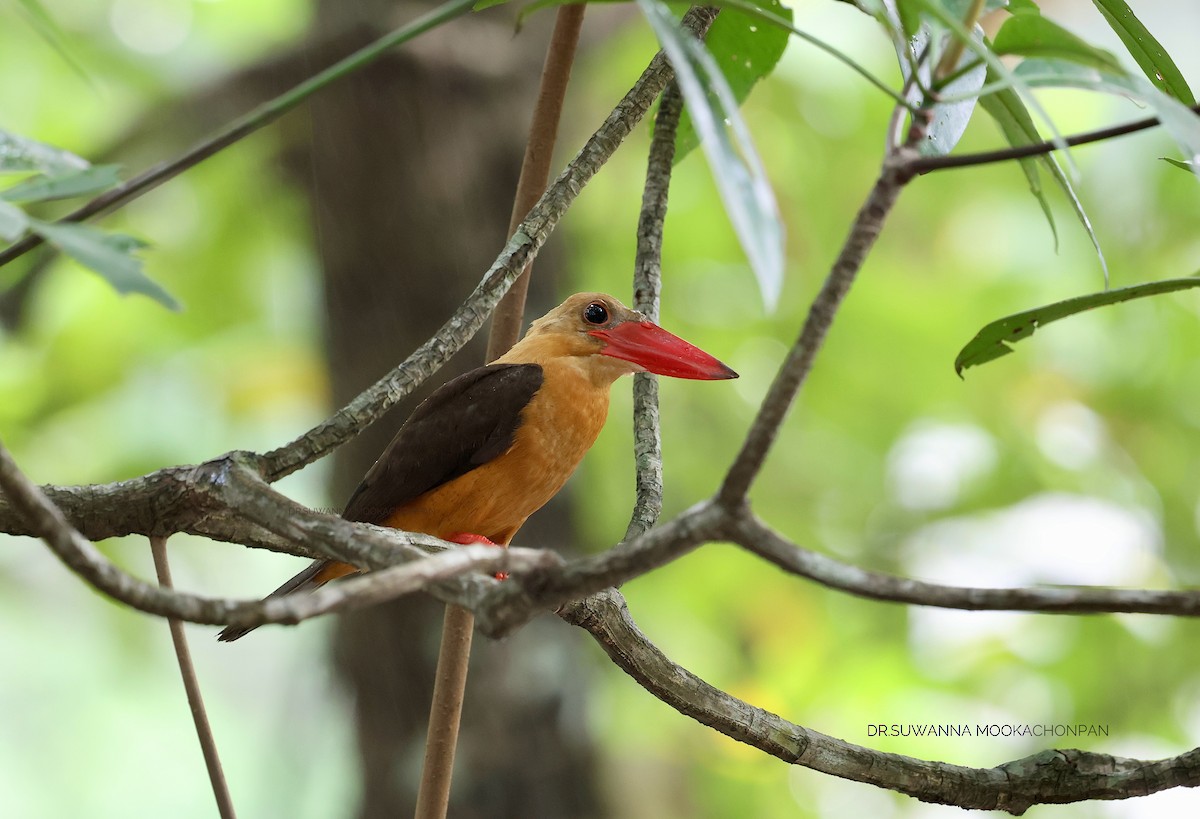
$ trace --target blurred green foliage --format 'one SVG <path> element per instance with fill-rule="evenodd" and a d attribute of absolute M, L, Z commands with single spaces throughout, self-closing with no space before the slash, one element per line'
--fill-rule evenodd
<path fill-rule="evenodd" d="M 929 175 L 913 182 L 888 222 L 752 495 L 755 510 L 790 539 L 865 567 L 969 585 L 1090 583 L 1153 588 L 1200 585 L 1200 295 L 1189 292 L 1101 309 L 1054 325 L 961 382 L 953 372 L 954 354 L 989 320 L 1103 287 L 1096 256 L 1056 190 L 1060 252 L 1016 163 Z M 287 440 L 328 411 L 317 276 L 305 204 L 277 173 L 278 130 L 268 128 L 103 221 L 104 227 L 149 239 L 145 268 L 187 307 L 177 315 L 141 298 L 123 298 L 67 260 L 55 259 L 28 292 L 21 324 L 0 337 L 0 436 L 38 482 L 107 482 L 238 448 L 264 449 Z M 626 588 L 634 617 L 667 654 L 714 684 L 810 728 L 885 750 L 971 765 L 994 765 L 1055 744 L 1153 758 L 1200 744 L 1196 622 L 1143 616 L 1074 617 L 922 610 L 861 600 L 792 578 L 728 545 L 712 544 Z M 824 54 L 795 42 L 744 107 L 787 226 L 788 267 L 780 310 L 768 316 L 698 153 L 677 166 L 664 252 L 664 325 L 721 356 L 743 375 L 733 384 L 662 383 L 668 516 L 713 493 L 877 169 L 890 100 Z M 92 595 L 33 540 L 0 541 L 0 786 L 7 816 L 212 816 L 210 797 L 163 625 Z M 310 9 L 296 0 L 243 3 L 46 1 L 87 81 L 27 27 L 0 25 L 0 125 L 95 160 L 130 137 L 146 165 L 196 140 L 187 105 L 204 88 L 303 36 Z M 590 710 L 616 817 L 928 817 L 952 812 L 791 767 L 680 717 L 613 669 L 597 650 Z M 353 740 L 321 648 L 328 624 L 316 623 L 266 639 L 218 647 L 205 627 L 191 633 L 235 799 L 245 816 L 338 817 L 354 803 Z M 1093 218 L 1117 287 L 1193 273 L 1200 265 L 1197 181 L 1156 159 L 1174 148 L 1160 132 L 1074 150 L 1080 196 Z M 587 188 L 564 221 L 573 259 L 566 292 L 596 288 L 627 295 L 648 130 L 641 131 Z M 621 537 L 633 494 L 627 390 L 617 387 L 611 421 L 574 483 L 580 520 L 596 550 Z M 646 26 L 633 24 L 581 52 L 561 154 L 568 157 L 642 68 L 655 46 Z M 250 597 L 289 573 L 284 558 L 186 538 L 171 540 L 178 586 Z M 846 3 L 797 2 L 795 20 L 898 84 L 891 46 L 870 20 Z M 1064 740 L 867 736 L 875 723 L 1106 724 L 1110 737 Z M 1126 100 L 1047 91 L 1041 95 L 1063 133 L 1145 116 Z M 1138 10 L 1193 82 L 1200 69 L 1186 35 L 1198 13 L 1163 1 Z M 1052 817 L 1195 815 L 1196 795 L 1175 791 L 1143 801 L 1044 809 Z M 1090 43 L 1123 53 L 1089 2 L 1066 0 L 1043 8 Z M 293 477 L 282 487 L 304 502 L 327 506 L 321 466 Z M 137 539 L 103 544 L 119 563 L 150 576 L 149 550 Z M 978 115 L 958 150 L 983 150 L 1004 143 L 997 129 Z M 622 9 L 599 7 L 588 16 L 612 20 Z M 5 284 L 29 266 L 0 271 Z"/>

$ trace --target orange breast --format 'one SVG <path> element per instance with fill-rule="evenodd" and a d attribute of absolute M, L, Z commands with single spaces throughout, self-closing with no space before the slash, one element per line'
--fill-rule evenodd
<path fill-rule="evenodd" d="M 499 544 L 507 544 L 528 517 L 554 496 L 572 474 L 602 429 L 608 410 L 609 385 L 597 385 L 585 375 L 581 361 L 573 357 L 543 363 L 545 381 L 522 413 L 522 421 L 511 448 L 504 454 L 462 476 L 424 494 L 394 512 L 383 524 L 390 527 L 426 533 L 444 538 L 463 533 L 479 534 Z"/>

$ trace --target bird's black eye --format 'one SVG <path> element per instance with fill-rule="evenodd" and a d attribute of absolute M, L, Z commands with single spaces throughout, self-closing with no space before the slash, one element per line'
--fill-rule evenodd
<path fill-rule="evenodd" d="M 609 320 L 609 314 L 605 305 L 600 302 L 592 302 L 585 307 L 583 313 L 583 318 L 589 323 L 595 325 L 601 325 L 605 323 Z"/>

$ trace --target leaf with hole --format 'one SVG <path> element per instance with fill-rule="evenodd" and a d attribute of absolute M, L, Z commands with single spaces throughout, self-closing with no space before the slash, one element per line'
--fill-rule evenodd
<path fill-rule="evenodd" d="M 712 56 L 701 42 L 681 28 L 665 4 L 657 0 L 636 0 L 675 69 L 677 81 L 698 133 L 726 211 L 749 260 L 767 310 L 773 310 L 781 293 L 784 261 L 782 224 L 773 194 L 747 128 L 739 113 L 737 100 Z"/>
<path fill-rule="evenodd" d="M 1081 296 L 1019 313 L 989 323 L 959 352 L 954 364 L 956 373 L 961 377 L 965 369 L 983 364 L 1014 352 L 1011 344 L 1029 337 L 1041 326 L 1089 310 L 1130 300 L 1200 287 L 1200 275 L 1184 278 L 1158 281 Z"/>
<path fill-rule="evenodd" d="M 50 243 L 83 265 L 99 274 L 120 293 L 141 293 L 174 310 L 180 310 L 180 304 L 163 288 L 144 274 L 141 260 L 133 254 L 146 244 L 131 236 L 105 232 L 90 226 L 70 223 L 51 223 L 30 219 L 32 229 Z"/>

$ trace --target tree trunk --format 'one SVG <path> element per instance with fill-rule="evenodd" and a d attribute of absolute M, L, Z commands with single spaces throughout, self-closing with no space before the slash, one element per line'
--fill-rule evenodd
<path fill-rule="evenodd" d="M 297 165 L 310 192 L 326 291 L 329 360 L 335 404 L 342 405 L 424 341 L 474 286 L 502 246 L 546 40 L 546 28 L 530 26 L 514 39 L 509 17 L 474 15 L 431 34 L 313 99 L 311 154 Z M 454 817 L 587 817 L 600 815 L 591 745 L 581 711 L 587 684 L 577 656 L 578 645 L 558 622 L 545 617 L 503 643 L 475 640 L 451 803 Z M 398 601 L 341 618 L 333 652 L 339 673 L 353 692 L 362 769 L 361 819 L 409 815 L 414 804 L 440 631 L 441 605 L 427 598 Z M 424 391 L 337 453 L 334 496 L 346 499 Z M 533 518 L 516 542 L 531 545 L 572 543 L 567 504 L 561 498 Z M 528 315 L 537 316 L 554 304 L 554 252 L 543 253 L 533 280 Z M 431 387 L 482 363 L 483 345 L 478 338 L 432 379 Z M 316 24 L 340 30 L 348 25 L 340 15 L 366 13 L 364 4 L 321 3 Z M 379 32 L 364 26 L 363 42 Z"/>

